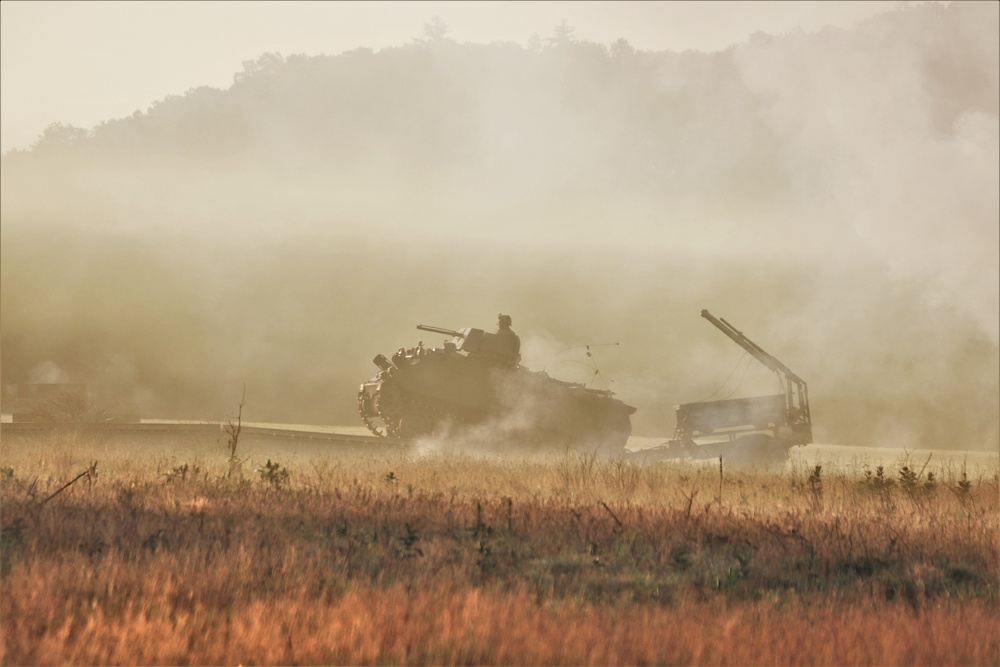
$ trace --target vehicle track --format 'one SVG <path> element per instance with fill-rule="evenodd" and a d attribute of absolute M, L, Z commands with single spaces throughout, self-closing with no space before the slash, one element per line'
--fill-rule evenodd
<path fill-rule="evenodd" d="M 132 423 L 120 422 L 65 424 L 54 424 L 30 422 L 0 424 L 0 439 L 45 435 L 67 429 L 76 431 L 113 436 L 129 436 L 226 437 L 228 423 L 218 422 L 185 423 L 181 422 L 148 422 Z M 280 425 L 264 426 L 241 425 L 240 437 L 252 440 L 303 442 L 315 444 L 324 443 L 341 446 L 362 446 L 380 449 L 405 448 L 408 444 L 398 439 L 364 435 L 286 428 Z"/>

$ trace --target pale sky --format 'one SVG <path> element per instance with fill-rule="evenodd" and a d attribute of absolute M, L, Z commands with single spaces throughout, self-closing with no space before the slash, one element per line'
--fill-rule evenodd
<path fill-rule="evenodd" d="M 810 32 L 828 25 L 845 27 L 898 6 L 896 1 L 838 2 L 807 1 L 615 2 L 460 2 L 454 1 L 304 2 L 80 2 L 4 0 L 0 5 L 0 151 L 28 148 L 48 124 L 59 122 L 89 129 L 99 123 L 146 110 L 152 102 L 202 86 L 227 89 L 244 62 L 264 53 L 334 55 L 360 47 L 382 48 L 401 45 L 423 36 L 424 25 L 437 15 L 448 24 L 451 37 L 460 42 L 486 43 L 508 41 L 524 45 L 534 32 L 545 39 L 565 19 L 578 39 L 608 44 L 623 36 L 638 50 L 720 50 L 743 41 L 756 31 L 779 35 L 799 28 Z"/>

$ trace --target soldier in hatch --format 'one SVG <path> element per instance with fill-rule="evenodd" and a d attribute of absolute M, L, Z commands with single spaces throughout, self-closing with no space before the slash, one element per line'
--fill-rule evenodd
<path fill-rule="evenodd" d="M 511 359 L 516 366 L 520 359 L 519 351 L 520 347 L 520 339 L 511 328 L 512 322 L 512 318 L 508 315 L 500 314 L 498 317 L 498 326 L 497 335 L 506 343 L 507 349 Z"/>

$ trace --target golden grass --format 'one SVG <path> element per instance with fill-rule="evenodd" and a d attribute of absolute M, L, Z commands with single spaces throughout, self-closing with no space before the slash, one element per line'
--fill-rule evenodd
<path fill-rule="evenodd" d="M 53 441 L 3 446 L 0 471 L 3 533 L 0 543 L 0 610 L 3 664 L 997 664 L 1000 572 L 1000 505 L 996 467 L 940 469 L 934 479 L 905 461 L 879 470 L 862 462 L 831 470 L 793 466 L 783 471 L 725 471 L 720 481 L 718 464 L 638 466 L 576 454 L 535 461 L 386 455 L 248 461 L 231 470 L 222 447 L 173 456 L 111 447 L 99 439 L 67 446 Z M 52 495 L 97 459 L 97 472 Z"/>
<path fill-rule="evenodd" d="M 995 664 L 996 637 L 985 631 L 996 625 L 996 611 L 983 604 L 943 603 L 916 614 L 902 605 L 798 602 L 780 608 L 767 601 L 739 602 L 682 600 L 672 605 L 594 605 L 574 601 L 538 603 L 531 595 L 476 588 L 461 591 L 413 590 L 399 584 L 384 588 L 358 582 L 331 599 L 316 599 L 303 590 L 289 590 L 282 595 L 222 611 L 197 605 L 168 612 L 147 610 L 178 591 L 157 592 L 153 600 L 112 613 L 97 605 L 75 622 L 57 622 L 52 612 L 38 612 L 53 625 L 49 631 L 7 640 L 7 656 L 18 662 L 112 664 L 593 664 L 877 664 Z"/>

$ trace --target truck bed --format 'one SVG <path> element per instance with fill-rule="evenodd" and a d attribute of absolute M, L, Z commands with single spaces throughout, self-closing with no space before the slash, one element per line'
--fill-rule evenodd
<path fill-rule="evenodd" d="M 785 396 L 780 394 L 766 396 L 732 399 L 684 404 L 677 407 L 677 427 L 694 436 L 709 434 L 721 430 L 740 428 L 757 429 L 780 426 L 788 423 Z"/>

